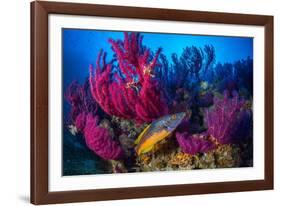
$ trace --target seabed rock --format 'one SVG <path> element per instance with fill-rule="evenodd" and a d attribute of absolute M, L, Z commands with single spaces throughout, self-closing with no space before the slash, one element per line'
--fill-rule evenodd
<path fill-rule="evenodd" d="M 216 148 L 205 153 L 198 153 L 194 155 L 188 154 L 181 151 L 176 142 L 175 138 L 171 137 L 157 144 L 155 148 L 150 152 L 140 155 L 137 159 L 137 164 L 140 168 L 140 171 L 162 171 L 179 170 L 202 169 L 227 168 L 239 167 L 241 163 L 240 149 L 238 145 L 232 144 L 218 145 Z"/>

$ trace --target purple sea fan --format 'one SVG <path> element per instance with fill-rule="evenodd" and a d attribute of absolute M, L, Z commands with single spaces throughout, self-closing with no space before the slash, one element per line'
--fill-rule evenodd
<path fill-rule="evenodd" d="M 207 152 L 215 147 L 215 145 L 211 142 L 203 137 L 205 136 L 199 134 L 191 135 L 187 132 L 181 133 L 177 132 L 176 134 L 176 138 L 180 146 L 181 150 L 185 153 L 187 153 L 193 155 L 199 153 L 203 153 Z"/>
<path fill-rule="evenodd" d="M 243 109 L 240 113 L 238 118 L 237 121 L 237 122 L 233 131 L 233 141 L 237 142 L 242 139 L 249 139 L 253 137 L 253 117 L 252 110 L 250 109 Z"/>
<path fill-rule="evenodd" d="M 92 98 L 89 87 L 89 82 L 87 79 L 84 84 L 80 85 L 77 81 L 73 81 L 67 88 L 65 92 L 65 97 L 66 101 L 70 104 L 70 112 L 67 118 L 68 124 L 72 124 L 75 125 L 78 130 L 79 131 L 83 133 L 83 131 L 86 121 L 86 117 L 88 113 L 93 115 L 96 113 L 97 109 L 97 105 L 93 98 Z"/>
<path fill-rule="evenodd" d="M 69 115 L 68 120 L 70 124 L 74 124 L 78 115 L 83 111 L 83 89 L 81 85 L 76 81 L 73 81 L 67 88 L 64 95 L 66 100 L 70 105 L 71 106 Z"/>
<path fill-rule="evenodd" d="M 224 92 L 224 97 L 222 98 L 214 97 L 214 106 L 205 110 L 205 123 L 208 128 L 207 133 L 217 140 L 219 144 L 224 144 L 233 143 L 236 137 L 235 136 L 241 120 L 241 115 L 244 110 L 245 102 L 243 99 L 239 99 L 239 96 L 237 92 L 232 92 L 232 98 L 229 98 L 228 92 Z"/>
<path fill-rule="evenodd" d="M 114 141 L 109 131 L 105 128 L 98 126 L 98 124 L 99 120 L 97 116 L 94 116 L 90 114 L 88 114 L 86 118 L 86 124 L 84 130 L 84 135 L 87 146 L 98 155 L 104 159 L 107 160 L 117 160 L 122 158 L 124 153 L 121 147 L 118 142 Z"/>

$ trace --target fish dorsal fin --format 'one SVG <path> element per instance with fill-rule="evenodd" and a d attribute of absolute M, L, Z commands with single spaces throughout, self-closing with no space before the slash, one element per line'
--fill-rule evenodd
<path fill-rule="evenodd" d="M 151 124 L 149 125 L 143 130 L 135 141 L 135 142 L 133 143 L 138 144 L 148 129 L 150 128 Z"/>

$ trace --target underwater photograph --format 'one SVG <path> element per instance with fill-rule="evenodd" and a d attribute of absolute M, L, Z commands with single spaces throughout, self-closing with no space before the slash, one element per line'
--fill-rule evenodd
<path fill-rule="evenodd" d="M 74 29 L 63 28 L 62 33 L 62 68 L 63 100 L 62 109 L 63 153 L 62 176 L 78 175 L 187 170 L 228 168 L 253 167 L 253 37 L 215 36 L 161 33 Z"/>

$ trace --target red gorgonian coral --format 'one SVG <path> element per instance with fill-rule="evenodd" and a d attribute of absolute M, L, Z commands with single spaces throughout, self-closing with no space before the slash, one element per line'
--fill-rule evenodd
<path fill-rule="evenodd" d="M 97 114 L 97 106 L 95 102 L 92 98 L 89 92 L 89 85 L 87 80 L 83 86 L 76 82 L 72 82 L 70 86 L 68 87 L 65 95 L 66 99 L 71 105 L 69 118 L 70 124 L 72 124 L 76 127 L 77 131 L 81 132 L 85 138 L 85 141 L 89 149 L 96 153 L 96 154 L 104 159 L 109 160 L 114 160 L 119 159 L 123 157 L 123 151 L 121 147 L 118 142 L 114 140 L 108 129 L 102 127 L 98 125 L 99 121 Z"/>
<path fill-rule="evenodd" d="M 94 71 L 92 66 L 90 66 L 90 83 L 92 96 L 93 96 L 100 106 L 107 114 L 116 116 L 127 119 L 133 119 L 136 123 L 150 122 L 168 113 L 168 106 L 162 89 L 154 74 L 154 70 L 157 65 L 157 60 L 161 49 L 158 49 L 151 61 L 151 54 L 150 50 L 142 46 L 142 37 L 137 33 L 128 33 L 124 32 L 124 41 L 115 41 L 111 39 L 109 41 L 116 56 L 118 65 L 118 71 L 116 71 L 113 63 L 106 63 L 106 53 L 100 51 Z"/>
<path fill-rule="evenodd" d="M 108 130 L 108 129 L 102 127 L 98 125 L 99 121 L 99 120 L 98 116 L 94 116 L 90 114 L 88 114 L 86 118 L 86 123 L 84 131 L 84 135 L 87 146 L 98 155 L 104 159 L 107 160 L 117 160 L 122 158 L 124 154 L 122 149 L 120 145 L 117 141 L 113 140 L 113 138 Z"/>
<path fill-rule="evenodd" d="M 87 81 L 82 85 L 80 85 L 77 81 L 73 81 L 67 88 L 65 93 L 65 97 L 66 101 L 71 105 L 69 115 L 67 118 L 68 124 L 73 125 L 75 125 L 78 130 L 82 132 L 84 128 L 85 124 L 86 116 L 88 113 L 95 114 L 97 110 L 97 105 L 90 93 L 89 86 L 89 81 Z"/>

